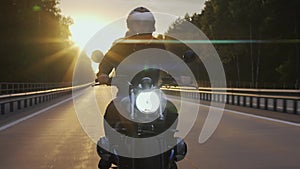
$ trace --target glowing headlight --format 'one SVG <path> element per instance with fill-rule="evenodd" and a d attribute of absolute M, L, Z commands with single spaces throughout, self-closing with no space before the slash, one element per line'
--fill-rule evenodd
<path fill-rule="evenodd" d="M 147 114 L 149 114 L 153 113 L 157 111 L 160 105 L 160 98 L 158 93 L 153 91 L 149 91 L 147 92 L 143 92 L 139 93 L 137 97 L 136 98 L 136 106 L 140 112 Z"/>

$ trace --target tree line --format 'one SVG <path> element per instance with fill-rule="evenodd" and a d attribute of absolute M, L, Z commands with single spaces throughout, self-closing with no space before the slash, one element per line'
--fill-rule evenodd
<path fill-rule="evenodd" d="M 59 2 L 58 0 L 6 0 L 1 2 L 0 11 L 0 21 L 1 25 L 0 32 L 0 69 L 1 67 L 0 78 L 0 82 L 57 82 L 70 81 L 72 80 L 73 68 L 79 51 L 69 39 L 71 35 L 69 27 L 72 23 L 72 19 L 68 17 L 63 16 L 58 6 Z"/>
<path fill-rule="evenodd" d="M 222 42 L 214 44 L 222 61 L 228 81 L 234 81 L 239 83 L 244 82 L 249 82 L 257 85 L 266 82 L 286 82 L 291 83 L 299 87 L 300 77 L 299 35 L 300 31 L 300 27 L 299 23 L 300 19 L 299 12 L 300 0 L 291 0 L 287 1 L 279 0 L 230 0 L 226 1 L 222 0 L 206 0 L 204 9 L 200 13 L 196 13 L 192 15 L 188 15 L 178 20 L 169 28 L 168 32 L 173 32 L 181 29 L 182 19 L 192 23 L 205 33 L 208 38 L 214 42 Z M 200 80 L 208 80 L 206 76 L 200 76 Z"/>
<path fill-rule="evenodd" d="M 219 43 L 213 44 L 218 52 L 224 66 L 228 81 L 234 81 L 239 83 L 246 82 L 257 84 L 264 82 L 288 82 L 299 86 L 300 79 L 299 32 L 299 15 L 298 8 L 300 5 L 300 0 L 291 0 L 287 1 L 279 0 L 206 0 L 204 9 L 200 13 L 196 13 L 192 15 L 187 15 L 175 22 L 170 28 L 167 33 L 179 30 L 183 19 L 187 20 L 196 26 L 206 34 L 210 40 L 220 40 L 227 43 Z M 1 25 L 0 30 L 0 82 L 51 82 L 72 81 L 73 70 L 79 51 L 69 39 L 71 35 L 69 27 L 72 23 L 72 19 L 62 15 L 60 9 L 58 8 L 59 0 L 6 0 L 1 3 L 0 10 L 0 21 Z M 205 73 L 205 67 L 202 65 L 192 64 L 198 80 L 207 81 L 208 77 Z M 184 52 L 176 45 L 174 53 L 180 53 Z M 87 58 L 85 64 L 90 65 Z"/>

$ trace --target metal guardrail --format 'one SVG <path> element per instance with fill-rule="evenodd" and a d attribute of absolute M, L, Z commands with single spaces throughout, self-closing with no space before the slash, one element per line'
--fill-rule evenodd
<path fill-rule="evenodd" d="M 191 87 L 186 88 L 186 87 L 175 87 L 171 88 L 162 88 L 167 94 L 178 95 L 180 91 L 181 96 L 189 98 L 198 99 L 207 101 L 220 102 L 233 105 L 248 107 L 267 110 L 279 111 L 289 113 L 299 114 L 300 90 L 292 90 L 270 89 L 255 89 L 233 88 L 200 88 L 196 89 Z"/>
<path fill-rule="evenodd" d="M 250 82 L 242 81 L 244 82 L 232 81 L 226 81 L 226 86 L 230 88 L 244 88 L 261 89 L 259 88 L 268 89 L 300 89 L 300 85 L 299 81 L 294 82 Z M 223 84 L 223 82 L 216 82 L 206 81 L 200 80 L 202 81 L 198 81 L 198 85 L 201 86 L 209 87 L 212 86 L 218 86 L 218 84 Z"/>
<path fill-rule="evenodd" d="M 50 89 L 61 88 L 65 87 L 72 86 L 71 82 L 57 83 L 14 83 L 4 82 L 0 82 L 0 95 L 10 94 L 19 93 L 29 92 L 36 91 L 46 90 Z"/>
<path fill-rule="evenodd" d="M 300 90 L 292 90 L 270 89 L 256 89 L 234 88 L 209 88 L 201 87 L 197 89 L 193 87 L 163 87 L 162 89 L 168 94 L 174 95 L 178 95 L 180 93 L 183 97 L 208 101 L 218 102 L 222 102 L 228 104 L 241 106 L 276 111 L 280 111 L 288 113 L 300 114 L 299 110 L 300 94 Z M 8 94 L 0 95 L 0 110 L 2 114 L 24 108 L 54 99 L 63 95 L 70 93 L 72 90 L 84 88 L 92 84 L 83 85 L 74 87 L 67 87 L 52 89 L 31 92 L 27 92 Z"/>
<path fill-rule="evenodd" d="M 52 89 L 37 91 L 31 92 L 27 92 L 11 94 L 0 95 L 0 114 L 3 115 L 6 113 L 11 112 L 24 108 L 30 107 L 44 102 L 49 101 L 62 96 L 69 94 L 74 90 L 79 90 L 86 87 L 92 85 L 90 84 L 84 84 L 86 85 L 81 85 L 73 87 L 67 87 Z"/>

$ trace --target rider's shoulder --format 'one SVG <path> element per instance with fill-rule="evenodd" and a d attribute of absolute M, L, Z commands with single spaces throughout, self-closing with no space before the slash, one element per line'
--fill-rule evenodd
<path fill-rule="evenodd" d="M 123 37 L 123 38 L 116 39 L 113 43 L 113 45 L 119 44 L 124 42 L 124 41 L 127 39 Z"/>
<path fill-rule="evenodd" d="M 147 34 L 149 33 L 145 34 L 138 34 L 130 36 L 123 37 L 118 39 L 113 42 L 112 46 L 126 45 L 133 44 L 145 43 L 149 43 L 154 42 L 152 41 L 157 39 L 151 34 Z"/>

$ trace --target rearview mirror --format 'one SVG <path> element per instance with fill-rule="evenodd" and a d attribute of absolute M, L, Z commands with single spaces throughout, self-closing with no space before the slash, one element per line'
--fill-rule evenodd
<path fill-rule="evenodd" d="M 182 57 L 183 57 L 184 62 L 189 63 L 193 62 L 194 60 L 195 62 L 196 57 L 196 53 L 192 50 L 188 50 L 185 52 L 184 53 Z"/>
<path fill-rule="evenodd" d="M 94 52 L 93 50 L 91 57 L 92 61 L 96 63 L 100 63 L 100 62 L 104 55 L 103 54 L 100 50 L 95 50 Z"/>

